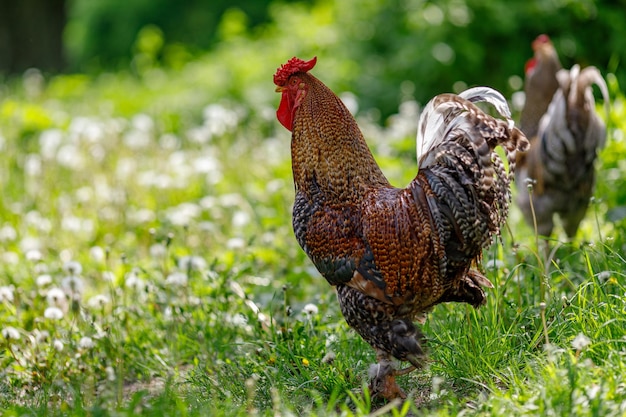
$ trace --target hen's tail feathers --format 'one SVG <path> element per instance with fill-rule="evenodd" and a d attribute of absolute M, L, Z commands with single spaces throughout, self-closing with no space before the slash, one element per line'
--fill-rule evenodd
<path fill-rule="evenodd" d="M 547 154 L 545 159 L 546 169 L 555 174 L 563 174 L 566 170 L 568 157 L 584 147 L 588 159 L 586 163 L 592 162 L 596 155 L 596 150 L 602 147 L 606 139 L 606 126 L 596 113 L 592 86 L 597 84 L 602 95 L 607 120 L 609 116 L 609 98 L 607 85 L 598 69 L 594 67 L 588 67 L 582 70 L 575 64 L 570 70 L 561 69 L 557 74 L 559 86 L 547 111 L 540 121 L 538 136 L 541 140 Z"/>
<path fill-rule="evenodd" d="M 530 145 L 522 132 L 514 126 L 506 100 L 499 92 L 487 87 L 477 87 L 465 91 L 459 95 L 443 94 L 436 97 L 428 103 L 421 115 L 418 126 L 417 143 L 417 153 L 419 170 L 437 165 L 456 166 L 460 164 L 465 172 L 470 173 L 470 181 L 477 194 L 478 200 L 489 206 L 490 230 L 495 233 L 508 213 L 508 203 L 510 199 L 510 183 L 515 169 L 516 151 L 525 152 Z M 496 118 L 489 115 L 473 103 L 484 102 L 492 104 L 502 118 Z M 509 167 L 508 174 L 503 162 L 494 150 L 499 145 L 504 149 Z"/>

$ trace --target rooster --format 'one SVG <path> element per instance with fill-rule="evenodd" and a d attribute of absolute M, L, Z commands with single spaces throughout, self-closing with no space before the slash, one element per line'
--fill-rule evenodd
<path fill-rule="evenodd" d="M 505 220 L 508 210 L 511 177 L 494 148 L 499 145 L 505 150 L 510 172 L 514 169 L 516 152 L 525 150 L 528 144 L 524 135 L 513 125 L 506 102 L 497 91 L 483 87 L 471 89 L 459 95 L 441 94 L 429 102 L 419 120 L 417 139 L 418 174 L 406 188 L 393 188 L 374 159 L 354 118 L 336 95 L 309 72 L 316 63 L 316 58 L 306 62 L 295 57 L 277 69 L 273 80 L 282 96 L 277 112 L 278 121 L 292 133 L 291 146 L 293 174 L 296 194 L 293 210 L 293 228 L 297 240 L 318 270 L 336 290 L 341 310 L 348 324 L 375 350 L 378 363 L 371 367 L 369 388 L 373 396 L 389 399 L 407 397 L 395 381 L 395 377 L 421 367 L 425 360 L 423 336 L 413 322 L 425 320 L 425 313 L 441 302 L 465 302 L 477 307 L 485 303 L 486 295 L 482 287 L 494 287 L 477 269 L 483 248 L 489 244 Z M 473 103 L 481 101 L 490 102 L 505 119 L 497 119 L 485 113 Z M 393 358 L 411 363 L 406 369 L 395 369 Z"/>
<path fill-rule="evenodd" d="M 604 144 L 606 137 L 605 125 L 596 112 L 592 87 L 595 83 L 600 89 L 608 113 L 608 93 L 606 84 L 599 71 L 594 66 L 582 69 L 576 64 L 569 70 L 562 69 L 555 49 L 548 35 L 540 35 L 532 44 L 534 55 L 526 65 L 526 78 L 525 85 L 526 101 L 521 114 L 520 128 L 529 139 L 531 144 L 529 152 L 518 159 L 517 184 L 533 184 L 531 193 L 520 190 L 517 196 L 517 201 L 527 222 L 534 227 L 539 235 L 549 237 L 554 229 L 554 215 L 558 214 L 568 238 L 574 238 L 585 214 L 592 195 L 595 175 L 594 166 L 598 151 Z"/>

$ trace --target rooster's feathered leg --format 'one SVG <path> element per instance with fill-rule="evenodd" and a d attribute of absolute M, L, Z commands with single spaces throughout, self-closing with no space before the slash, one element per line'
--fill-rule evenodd
<path fill-rule="evenodd" d="M 401 314 L 398 307 L 382 302 L 346 285 L 337 285 L 337 291 L 341 309 L 347 323 L 359 333 L 361 337 L 376 350 L 378 363 L 373 365 L 370 369 L 370 390 L 373 396 L 387 399 L 400 398 L 406 398 L 406 395 L 395 382 L 395 376 L 402 375 L 421 367 L 425 359 L 425 354 L 422 348 L 423 339 L 422 334 L 406 314 Z M 397 370 L 393 367 L 392 357 L 402 361 L 408 361 L 412 365 L 404 369 Z"/>

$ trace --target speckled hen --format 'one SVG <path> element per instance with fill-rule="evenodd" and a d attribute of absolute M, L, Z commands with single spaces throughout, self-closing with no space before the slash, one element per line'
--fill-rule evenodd
<path fill-rule="evenodd" d="M 518 159 L 517 182 L 523 186 L 528 179 L 534 184 L 530 193 L 524 188 L 517 193 L 517 202 L 528 224 L 536 227 L 539 235 L 549 237 L 553 231 L 555 214 L 559 217 L 568 238 L 574 238 L 585 215 L 593 190 L 595 179 L 595 161 L 599 150 L 606 140 L 606 126 L 596 112 L 592 88 L 594 84 L 598 86 L 602 94 L 607 114 L 609 101 L 607 85 L 596 67 L 581 68 L 575 64 L 570 70 L 562 69 L 557 53 L 548 35 L 542 34 L 531 43 L 535 54 L 527 63 L 525 85 L 526 101 L 520 118 L 520 128 L 531 142 L 530 150 Z"/>
<path fill-rule="evenodd" d="M 417 139 L 418 173 L 406 188 L 397 188 L 391 185 L 375 161 L 354 118 L 336 95 L 309 72 L 316 63 L 316 57 L 307 62 L 294 57 L 276 71 L 274 81 L 282 95 L 277 114 L 279 122 L 291 132 L 292 166 L 296 193 L 293 211 L 293 226 L 297 240 L 321 274 L 336 288 L 341 310 L 347 322 L 376 351 L 378 363 L 371 368 L 370 389 L 373 395 L 389 399 L 406 396 L 395 381 L 395 376 L 422 366 L 425 361 L 422 334 L 415 324 L 436 304 L 453 301 L 465 302 L 477 307 L 486 302 L 483 287 L 492 287 L 491 282 L 476 269 L 482 252 L 505 221 L 510 199 L 510 180 L 517 151 L 524 151 L 528 145 L 525 136 L 513 125 L 506 102 L 497 91 L 483 87 L 471 89 L 459 95 L 441 94 L 429 102 L 419 120 Z M 499 119 L 489 116 L 473 103 L 480 101 L 490 102 L 503 117 Z M 508 159 L 509 173 L 494 148 L 500 144 Z M 411 363 L 405 370 L 394 369 L 393 358 Z"/>

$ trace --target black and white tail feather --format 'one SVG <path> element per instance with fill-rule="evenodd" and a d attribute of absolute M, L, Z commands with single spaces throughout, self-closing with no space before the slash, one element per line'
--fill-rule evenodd
<path fill-rule="evenodd" d="M 497 91 L 487 87 L 476 87 L 467 90 L 458 95 L 450 94 L 438 95 L 426 105 L 419 120 L 417 138 L 417 157 L 419 169 L 434 168 L 438 165 L 453 166 L 464 165 L 455 169 L 469 173 L 477 194 L 477 200 L 488 206 L 490 221 L 489 229 L 491 233 L 483 234 L 480 244 L 485 245 L 489 243 L 491 235 L 498 232 L 508 213 L 510 198 L 510 184 L 515 169 L 516 151 L 525 152 L 529 146 L 527 139 L 514 125 L 506 99 Z M 480 102 L 491 104 L 503 119 L 490 116 L 473 103 Z M 503 162 L 495 150 L 499 144 L 505 151 L 509 169 L 508 174 Z"/>

